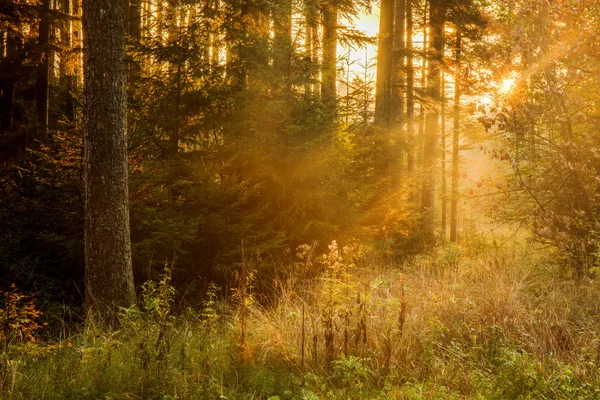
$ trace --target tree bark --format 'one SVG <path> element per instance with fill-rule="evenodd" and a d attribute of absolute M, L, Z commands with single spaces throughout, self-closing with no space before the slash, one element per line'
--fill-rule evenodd
<path fill-rule="evenodd" d="M 391 112 L 392 108 L 391 104 L 392 84 L 393 53 L 394 31 L 394 0 L 382 0 L 380 10 L 380 20 L 377 56 L 376 85 L 375 112 L 375 123 L 380 125 L 389 126 L 391 119 Z"/>
<path fill-rule="evenodd" d="M 319 60 L 319 52 L 321 43 L 319 36 L 319 25 L 317 21 L 315 9 L 313 8 L 311 12 L 311 49 L 311 58 L 312 62 L 316 65 Z M 314 94 L 319 95 L 321 89 L 319 80 L 315 78 L 312 90 Z"/>
<path fill-rule="evenodd" d="M 122 3 L 109 0 L 85 0 L 83 9 L 84 51 L 84 162 L 85 216 L 85 263 L 86 303 L 89 317 L 113 325 L 116 320 L 119 305 L 127 307 L 135 303 L 135 295 L 132 269 L 129 218 L 126 124 L 126 84 L 124 12 Z"/>
<path fill-rule="evenodd" d="M 444 242 L 446 238 L 447 216 L 447 187 L 446 164 L 446 114 L 445 109 L 446 105 L 445 88 L 445 75 L 442 71 L 441 78 L 441 131 L 441 203 L 441 229 L 442 239 Z"/>
<path fill-rule="evenodd" d="M 406 92 L 407 134 L 408 149 L 407 164 L 407 171 L 412 175 L 414 168 L 414 154 L 415 150 L 414 137 L 414 83 L 413 46 L 413 28 L 412 1 L 410 0 L 406 2 L 406 63 L 407 87 Z"/>
<path fill-rule="evenodd" d="M 417 148 L 417 163 L 422 166 L 423 160 L 423 145 L 424 137 L 425 115 L 425 110 L 423 98 L 424 98 L 423 94 L 426 87 L 427 58 L 428 50 L 428 41 L 429 39 L 427 27 L 428 19 L 428 2 L 424 3 L 422 30 L 423 40 L 422 44 L 421 65 L 421 70 L 420 83 L 419 87 L 421 91 L 421 98 L 419 102 L 418 136 L 416 148 Z"/>
<path fill-rule="evenodd" d="M 322 75 L 321 96 L 324 104 L 330 114 L 334 114 L 336 109 L 337 68 L 337 24 L 338 12 L 336 7 L 330 1 L 323 5 L 322 14 L 323 12 L 323 32 Z"/>
<path fill-rule="evenodd" d="M 14 103 L 15 81 L 12 79 L 2 79 L 2 93 L 0 99 L 0 132 L 14 131 Z M 6 58 L 8 62 L 16 64 L 15 67 L 11 66 L 11 71 L 20 67 L 21 63 L 20 56 L 22 43 L 18 35 L 15 30 L 20 28 L 20 26 L 13 29 L 7 29 L 6 34 Z"/>
<path fill-rule="evenodd" d="M 453 120 L 454 118 L 452 149 L 452 182 L 450 228 L 450 242 L 456 242 L 458 238 L 458 234 L 457 227 L 458 219 L 457 215 L 458 207 L 459 179 L 459 146 L 460 124 L 460 97 L 461 51 L 461 33 L 457 29 L 455 57 L 455 64 L 454 83 L 455 81 Z"/>
<path fill-rule="evenodd" d="M 213 27 L 211 27 L 210 39 L 211 41 L 211 67 L 213 70 L 219 67 L 220 63 L 220 53 L 222 46 L 222 39 L 219 31 Z M 219 0 L 212 0 L 210 4 L 211 4 L 211 16 L 214 20 L 218 20 L 220 13 L 220 4 Z"/>
<path fill-rule="evenodd" d="M 444 39 L 444 7 L 443 0 L 430 0 L 430 51 L 427 89 L 429 97 L 432 101 L 432 106 L 427 113 L 425 123 L 425 132 L 423 154 L 423 169 L 424 175 L 421 200 L 422 226 L 423 237 L 427 243 L 433 242 L 434 230 L 433 220 L 434 212 L 435 180 L 434 169 L 438 136 L 438 129 L 440 94 L 441 81 L 440 76 Z"/>
<path fill-rule="evenodd" d="M 60 56 L 59 70 L 60 80 L 60 84 L 64 99 L 64 113 L 67 120 L 73 122 L 74 118 L 74 103 L 73 92 L 75 84 L 75 77 L 71 69 L 68 65 L 69 58 L 68 55 L 71 51 L 73 43 L 72 42 L 72 16 L 73 10 L 71 6 L 71 0 L 62 0 L 62 12 L 66 15 L 68 19 L 61 28 L 61 35 L 62 53 Z"/>
<path fill-rule="evenodd" d="M 50 54 L 49 49 L 50 21 L 50 0 L 43 0 L 41 3 L 41 11 L 40 20 L 38 26 L 38 44 L 41 50 L 41 57 L 37 66 L 37 75 L 35 88 L 36 94 L 37 128 L 37 138 L 44 142 L 48 139 L 48 108 L 49 104 L 48 100 L 49 96 L 49 58 Z"/>
<path fill-rule="evenodd" d="M 404 120 L 404 104 L 405 66 L 406 46 L 405 35 L 406 31 L 405 27 L 406 15 L 406 0 L 397 0 L 396 4 L 394 30 L 394 46 L 392 68 L 393 72 L 392 81 L 392 102 L 393 108 L 392 121 L 399 133 L 402 129 Z"/>
<path fill-rule="evenodd" d="M 305 6 L 304 12 L 305 22 L 305 59 L 309 62 L 314 62 L 312 55 L 313 37 L 312 39 L 313 31 L 313 25 L 314 21 L 312 4 L 310 4 L 307 2 Z M 305 84 L 305 94 L 313 94 L 313 89 L 312 84 L 310 81 Z M 312 80 L 312 75 L 310 75 L 308 80 Z"/>
<path fill-rule="evenodd" d="M 286 80 L 289 76 L 292 50 L 292 0 L 278 0 L 275 6 L 276 7 L 273 14 L 274 36 L 274 68 L 279 77 Z"/>

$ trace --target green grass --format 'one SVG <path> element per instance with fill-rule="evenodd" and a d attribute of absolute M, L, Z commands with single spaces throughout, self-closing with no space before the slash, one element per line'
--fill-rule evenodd
<path fill-rule="evenodd" d="M 595 280 L 573 281 L 552 262 L 553 257 L 528 245 L 513 245 L 501 249 L 483 245 L 467 247 L 447 246 L 402 265 L 386 264 L 377 252 L 359 245 L 344 251 L 333 246 L 328 254 L 318 258 L 306 257 L 293 268 L 298 273 L 272 284 L 276 301 L 266 306 L 247 299 L 215 298 L 215 288 L 197 310 L 188 309 L 172 315 L 173 294 L 168 279 L 145 286 L 142 311 L 125 310 L 121 329 L 107 334 L 88 325 L 69 338 L 57 342 L 12 343 L 2 357 L 0 369 L 2 399 L 537 399 L 600 399 L 600 341 L 600 284 Z M 324 268 L 323 277 L 305 281 L 305 268 Z M 247 342 L 240 343 L 243 322 Z M 240 319 L 243 306 L 246 321 Z"/>

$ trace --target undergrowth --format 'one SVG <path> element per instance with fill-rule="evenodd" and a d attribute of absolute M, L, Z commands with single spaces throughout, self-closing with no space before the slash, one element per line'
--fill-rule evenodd
<path fill-rule="evenodd" d="M 334 241 L 325 254 L 319 255 L 314 245 L 301 246 L 297 251 L 298 261 L 290 275 L 271 284 L 276 300 L 265 305 L 254 300 L 251 265 L 245 265 L 232 294 L 223 297 L 221 289 L 212 284 L 195 308 L 174 311 L 175 295 L 167 269 L 160 279 L 143 284 L 139 308 L 122 309 L 121 328 L 107 333 L 91 325 L 81 326 L 79 332 L 59 341 L 36 341 L 33 331 L 39 312 L 14 289 L 2 305 L 2 324 L 13 323 L 4 334 L 0 374 L 3 399 L 464 399 L 600 399 L 600 284 L 593 279 L 575 281 L 561 273 L 560 266 L 552 262 L 553 257 L 528 245 L 497 247 L 480 244 L 468 247 L 449 245 L 400 265 L 383 262 L 379 254 L 367 246 L 353 243 L 341 248 Z"/>

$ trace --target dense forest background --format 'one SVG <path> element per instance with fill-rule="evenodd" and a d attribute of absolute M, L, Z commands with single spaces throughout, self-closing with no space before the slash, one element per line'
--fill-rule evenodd
<path fill-rule="evenodd" d="M 163 342 L 177 315 L 197 309 L 206 337 L 218 343 L 217 317 L 232 318 L 230 338 L 242 363 L 260 359 L 251 348 L 252 317 L 257 326 L 277 323 L 273 315 L 260 314 L 257 307 L 294 309 L 294 349 L 282 344 L 280 358 L 306 373 L 310 356 L 315 376 L 333 376 L 329 389 L 288 382 L 291 391 L 258 385 L 245 374 L 256 398 L 316 395 L 366 399 L 369 385 L 394 398 L 385 382 L 422 382 L 450 358 L 452 364 L 475 355 L 459 347 L 468 342 L 492 361 L 500 357 L 495 346 L 522 343 L 498 365 L 458 383 L 449 371 L 433 395 L 488 393 L 486 398 L 515 398 L 526 392 L 594 398 L 592 365 L 598 364 L 597 300 L 600 193 L 600 46 L 600 9 L 595 1 L 443 0 L 304 0 L 165 0 L 124 0 L 124 15 L 130 222 L 133 272 L 140 309 L 152 315 L 157 337 L 145 361 L 166 372 L 172 343 Z M 84 184 L 84 71 L 82 7 L 80 0 L 5 0 L 0 5 L 0 282 L 4 297 L 4 361 L 10 364 L 9 343 L 37 339 L 66 340 L 85 323 Z M 445 299 L 485 297 L 477 322 L 465 322 L 465 331 L 452 328 L 468 319 L 469 311 L 451 306 L 430 319 L 431 293 L 459 280 L 465 285 Z M 222 381 L 235 367 L 220 365 L 220 379 L 207 370 L 227 346 L 208 349 L 197 395 L 207 399 L 228 387 L 233 398 L 244 397 Z M 511 362 L 536 373 L 535 383 L 549 370 L 562 377 L 543 390 L 506 365 Z M 374 11 L 379 14 L 379 34 L 374 38 L 352 27 Z M 140 375 L 139 399 L 172 392 Z M 545 329 L 518 324 L 535 316 L 540 303 L 548 305 Z M 486 373 L 523 383 L 515 393 L 500 383 L 483 383 Z M 376 48 L 376 57 L 353 60 L 348 54 Z M 411 314 L 427 329 L 410 337 Z M 11 393 L 8 376 L 0 372 L 2 393 Z M 521 304 L 512 296 L 521 286 L 529 297 Z M 560 363 L 545 368 L 548 353 Z M 431 288 L 415 279 L 429 275 Z M 569 372 L 574 385 L 563 390 Z M 24 305 L 13 316 L 10 304 Z M 443 322 L 444 311 L 458 320 Z M 392 378 L 396 366 L 405 372 Z M 104 393 L 100 385 L 91 397 Z M 504 296 L 510 304 L 494 302 Z"/>

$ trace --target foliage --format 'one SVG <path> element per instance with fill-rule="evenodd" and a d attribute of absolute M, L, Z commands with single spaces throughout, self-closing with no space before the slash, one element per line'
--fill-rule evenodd
<path fill-rule="evenodd" d="M 20 292 L 13 283 L 9 291 L 0 291 L 0 323 L 2 329 L 0 338 L 4 352 L 7 352 L 12 343 L 35 341 L 34 332 L 43 326 L 37 322 L 42 313 L 35 307 L 35 299 Z"/>
<path fill-rule="evenodd" d="M 516 56 L 520 62 L 498 60 L 500 65 L 496 73 L 507 76 L 509 67 L 511 76 L 519 76 L 508 93 L 499 98 L 497 106 L 487 110 L 484 123 L 502 139 L 498 142 L 499 157 L 511 166 L 504 202 L 511 206 L 496 210 L 499 218 L 529 225 L 536 240 L 554 246 L 560 250 L 565 263 L 578 276 L 587 275 L 597 262 L 595 256 L 598 246 L 596 235 L 598 201 L 598 169 L 596 107 L 597 46 L 591 38 L 597 33 L 597 9 L 586 2 L 554 5 L 517 2 L 499 6 L 498 28 L 503 30 L 502 40 L 498 43 Z"/>

